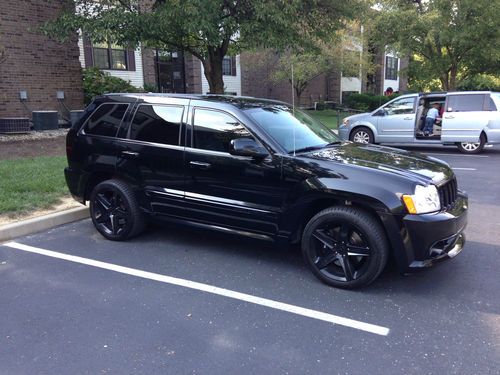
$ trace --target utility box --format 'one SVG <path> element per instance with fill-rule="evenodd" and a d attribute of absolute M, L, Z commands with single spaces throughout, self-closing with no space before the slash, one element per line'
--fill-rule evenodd
<path fill-rule="evenodd" d="M 58 121 L 58 111 L 32 111 L 33 118 L 33 122 L 34 130 L 53 130 L 59 128 Z"/>
<path fill-rule="evenodd" d="M 70 113 L 70 118 L 71 126 L 73 126 L 82 116 L 84 112 L 83 110 L 71 110 Z"/>

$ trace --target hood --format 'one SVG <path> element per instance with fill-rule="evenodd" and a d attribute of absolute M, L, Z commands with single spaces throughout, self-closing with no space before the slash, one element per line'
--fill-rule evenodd
<path fill-rule="evenodd" d="M 350 123 L 350 124 L 355 122 L 359 120 L 363 120 L 367 117 L 371 116 L 371 113 L 369 112 L 363 112 L 365 113 L 361 113 L 353 115 L 346 117 L 346 119 L 348 119 Z"/>
<path fill-rule="evenodd" d="M 449 166 L 444 162 L 437 159 L 416 153 L 398 149 L 368 144 L 361 144 L 350 142 L 344 142 L 338 145 L 329 147 L 301 155 L 304 157 L 330 161 L 349 165 L 374 169 L 403 176 L 421 183 L 427 184 L 431 183 L 439 185 L 448 180 L 453 176 L 453 172 Z"/>

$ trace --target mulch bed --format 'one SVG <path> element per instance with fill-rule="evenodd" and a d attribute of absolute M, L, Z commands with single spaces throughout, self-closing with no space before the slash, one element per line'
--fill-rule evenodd
<path fill-rule="evenodd" d="M 65 155 L 65 136 L 68 129 L 58 129 L 60 130 L 31 132 L 27 134 L 14 134 L 10 135 L 0 134 L 0 160 L 23 158 L 29 158 L 41 156 L 58 156 Z"/>

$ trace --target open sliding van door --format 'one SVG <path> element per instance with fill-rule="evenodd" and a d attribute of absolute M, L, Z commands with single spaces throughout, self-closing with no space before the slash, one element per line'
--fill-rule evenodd
<path fill-rule="evenodd" d="M 481 133 L 488 123 L 488 116 L 486 116 L 484 111 L 488 103 L 489 95 L 482 93 L 458 93 L 447 95 L 445 106 L 445 110 L 442 120 L 442 128 L 441 141 L 445 143 L 470 142 L 479 142 L 479 138 Z"/>

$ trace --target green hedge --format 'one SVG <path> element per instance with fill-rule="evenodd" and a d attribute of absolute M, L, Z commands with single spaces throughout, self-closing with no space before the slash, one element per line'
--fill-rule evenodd
<path fill-rule="evenodd" d="M 102 71 L 98 68 L 92 67 L 83 70 L 83 79 L 84 99 L 86 104 L 90 103 L 93 97 L 107 93 L 116 92 L 124 93 L 125 92 L 142 92 L 143 90 L 132 85 L 129 82 L 117 77 L 112 76 L 107 73 Z"/>
<path fill-rule="evenodd" d="M 351 109 L 355 109 L 365 111 L 370 111 L 374 110 L 389 101 L 398 96 L 398 94 L 394 94 L 390 96 L 375 95 L 363 93 L 357 94 L 352 94 L 347 97 L 344 102 L 344 105 Z"/>

